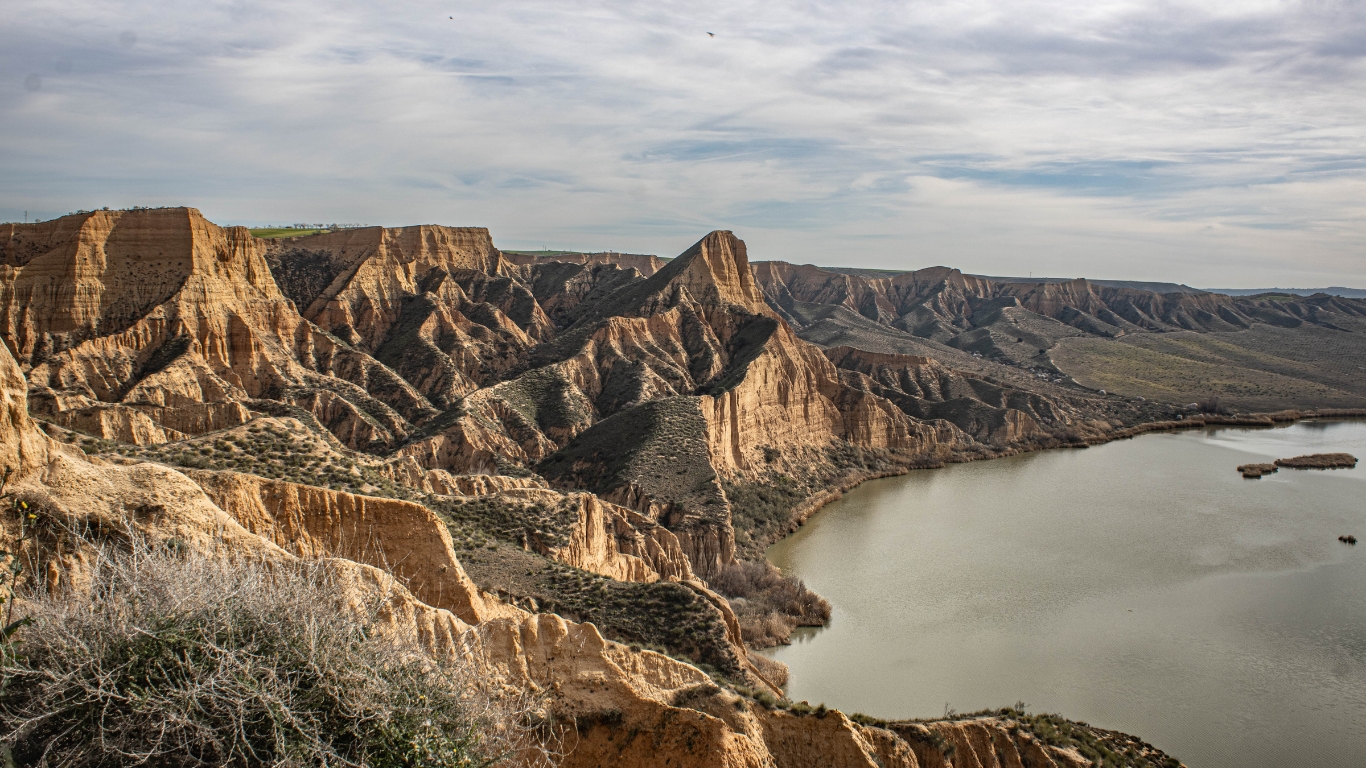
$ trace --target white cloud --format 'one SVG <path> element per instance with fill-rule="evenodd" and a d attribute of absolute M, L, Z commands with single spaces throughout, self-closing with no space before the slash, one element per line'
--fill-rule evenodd
<path fill-rule="evenodd" d="M 980 272 L 1043 272 L 1238 285 L 1366 282 L 1366 65 L 1366 12 L 1359 3 L 952 2 L 760 3 L 479 2 L 216 4 L 12 0 L 0 47 L 0 218 L 101 206 L 190 203 L 223 223 L 316 220 L 487 225 L 506 247 L 552 245 L 675 253 L 712 228 L 732 228 L 749 241 L 755 258 L 911 267 L 941 262 Z"/>

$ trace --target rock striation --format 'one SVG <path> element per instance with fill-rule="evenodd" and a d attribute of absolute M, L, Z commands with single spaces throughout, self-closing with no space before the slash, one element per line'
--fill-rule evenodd
<path fill-rule="evenodd" d="M 772 532 L 788 530 L 837 489 L 880 473 L 1119 433 L 1153 415 L 1138 405 L 1060 385 L 1053 368 L 1005 381 L 975 366 L 974 351 L 997 343 L 1006 322 L 1040 338 L 1093 333 L 1114 314 L 1137 328 L 1200 326 L 1264 322 L 1276 312 L 1319 325 L 1356 305 L 1292 308 L 1259 299 L 1221 312 L 1223 299 L 1150 298 L 1079 284 L 1028 291 L 938 268 L 877 280 L 749 260 L 745 244 L 730 232 L 714 231 L 672 261 L 613 253 L 537 258 L 500 252 L 486 229 L 431 226 L 353 229 L 270 241 L 212 224 L 191 207 L 93 212 L 0 229 L 0 465 L 10 471 L 9 484 L 58 530 L 82 534 L 18 540 L 15 520 L 3 520 L 3 546 L 19 548 L 49 584 L 80 583 L 95 544 L 134 535 L 222 556 L 324 561 L 354 587 L 357 601 L 382 601 L 392 630 L 417 633 L 437 659 L 473 661 L 511 688 L 545 692 L 557 717 L 576 726 L 566 765 L 936 766 L 996 739 L 997 752 L 978 751 L 979 764 L 1070 765 L 1064 745 L 1029 745 L 1005 720 L 893 728 L 781 700 L 782 666 L 749 657 L 735 611 L 709 583 Z M 803 338 L 821 312 L 837 312 L 934 342 L 953 359 L 813 343 Z M 783 503 L 750 510 L 754 488 L 783 488 Z"/>
<path fill-rule="evenodd" d="M 270 481 L 242 474 L 202 471 L 185 474 L 153 464 L 113 465 L 81 456 L 44 435 L 27 415 L 23 378 L 7 350 L 0 350 L 0 383 L 4 383 L 0 431 L 16 439 L 0 442 L 0 463 L 11 470 L 9 491 L 25 499 L 43 527 L 82 532 L 80 536 L 19 536 L 17 520 L 0 518 L 0 542 L 51 584 L 80 584 L 96 547 L 110 537 L 136 535 L 226 557 L 249 557 L 281 562 L 302 558 L 322 560 L 362 603 L 383 600 L 382 620 L 391 631 L 417 634 L 436 658 L 476 664 L 491 678 L 515 688 L 546 691 L 556 716 L 576 724 L 564 765 L 713 766 L 920 766 L 925 745 L 882 728 L 859 725 L 834 710 L 805 716 L 763 705 L 717 687 L 708 675 L 681 661 L 607 641 L 593 626 L 520 611 L 479 592 L 463 571 L 444 525 L 422 505 Z M 1073 765 L 1053 760 L 1040 765 Z"/>

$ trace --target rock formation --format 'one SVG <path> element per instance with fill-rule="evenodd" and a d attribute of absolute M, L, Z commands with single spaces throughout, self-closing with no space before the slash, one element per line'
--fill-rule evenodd
<path fill-rule="evenodd" d="M 1153 299 L 1072 284 L 1031 293 L 940 269 L 877 281 L 776 264 L 751 265 L 743 241 L 715 231 L 673 260 L 599 253 L 557 260 L 502 254 L 485 229 L 430 226 L 354 229 L 266 242 L 242 228 L 219 228 L 190 208 L 95 212 L 0 229 L 0 465 L 11 471 L 7 488 L 38 509 L 53 535 L 18 539 L 17 520 L 3 520 L 5 540 L 51 585 L 79 584 L 95 544 L 139 536 L 228 557 L 323 560 L 354 585 L 358 600 L 384 600 L 391 628 L 418 634 L 437 657 L 472 659 L 509 686 L 547 692 L 557 716 L 576 725 L 567 765 L 909 766 L 946 764 L 948 744 L 982 764 L 1074 765 L 1065 746 L 1033 744 L 1003 720 L 881 727 L 781 700 L 781 665 L 749 657 L 736 614 L 707 581 L 788 528 L 835 489 L 877 474 L 1105 434 L 1157 413 L 1058 383 L 1051 372 L 1005 381 L 973 366 L 971 333 L 1000 334 L 994 323 L 1041 312 L 1049 333 L 1092 333 L 1072 309 L 1103 322 L 1126 300 L 1152 325 L 1220 317 L 1221 299 Z M 799 337 L 818 305 L 877 325 L 958 340 L 953 361 L 850 347 L 824 349 Z M 782 480 L 787 504 L 760 528 L 736 494 Z M 1323 322 L 1338 306 L 1290 309 L 1253 302 L 1227 310 L 1241 323 L 1284 309 L 1299 322 Z"/>

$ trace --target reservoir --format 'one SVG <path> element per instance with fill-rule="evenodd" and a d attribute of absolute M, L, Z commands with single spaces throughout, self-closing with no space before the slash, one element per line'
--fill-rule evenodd
<path fill-rule="evenodd" d="M 768 550 L 772 561 L 828 599 L 835 610 L 828 628 L 798 631 L 791 644 L 768 653 L 791 668 L 788 697 L 889 719 L 928 718 L 1025 702 L 1031 712 L 1047 712 L 1138 735 L 1194 768 L 1358 767 L 1366 764 L 1366 469 L 1283 470 L 1258 480 L 1243 479 L 1235 466 L 1310 453 L 1347 452 L 1366 459 L 1366 421 L 1306 422 L 1272 429 L 1217 429 L 1148 435 L 1082 450 L 1058 450 L 953 466 L 865 483 L 813 516 L 800 531 Z M 1349 533 L 1364 541 L 1353 548 L 1338 541 Z"/>

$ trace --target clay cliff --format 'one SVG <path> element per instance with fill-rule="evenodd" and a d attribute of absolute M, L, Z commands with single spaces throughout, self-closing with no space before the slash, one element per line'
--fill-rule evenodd
<path fill-rule="evenodd" d="M 745 244 L 729 232 L 713 232 L 673 260 L 598 254 L 560 260 L 503 254 L 485 229 L 430 226 L 355 229 L 269 241 L 206 221 L 194 208 L 103 211 L 0 229 L 0 385 L 0 463 L 12 470 L 11 485 L 59 528 L 117 540 L 114 530 L 221 554 L 327 561 L 367 595 L 384 595 L 396 630 L 418 632 L 437 656 L 469 655 L 510 685 L 549 692 L 557 715 L 577 726 L 568 765 L 936 765 L 947 738 L 916 727 L 871 726 L 781 699 L 782 667 L 749 652 L 740 618 L 712 583 L 791 528 L 839 489 L 876 475 L 1097 437 L 1166 414 L 1165 407 L 1105 398 L 1025 366 L 1000 375 L 969 352 L 971 333 L 1001 334 L 1001 323 L 1034 324 L 1030 333 L 1086 334 L 1081 324 L 1056 318 L 1079 306 L 1102 318 L 1085 285 L 1022 296 L 948 269 L 875 280 L 749 261 Z M 925 355 L 813 343 L 803 338 L 823 313 L 845 313 L 909 338 L 912 321 L 954 336 Z M 987 718 L 976 725 L 940 724 L 945 734 L 1000 741 L 981 765 L 1007 764 L 1025 753 L 1040 764 L 1079 765 L 1062 746 L 1031 745 L 1026 730 Z M 53 583 L 79 583 L 90 543 L 58 537 L 22 543 L 35 569 Z M 1309 323 L 1346 310 L 1327 304 L 1304 310 L 1250 303 L 1238 312 L 1300 312 Z M 1177 312 L 1130 296 L 1155 323 Z M 1179 311 L 1198 317 L 1201 298 Z"/>
<path fill-rule="evenodd" d="M 520 611 L 477 589 L 462 567 L 445 524 L 424 505 L 391 499 L 367 497 L 229 472 L 198 471 L 186 474 L 155 464 L 93 460 L 45 435 L 26 413 L 25 381 L 8 350 L 0 350 L 0 435 L 0 464 L 9 470 L 7 492 L 27 504 L 23 532 L 13 510 L 0 519 L 0 547 L 19 554 L 29 579 L 42 577 L 49 589 L 81 584 L 99 545 L 117 545 L 132 536 L 188 547 L 206 555 L 284 562 L 299 558 L 321 560 L 362 603 L 381 599 L 386 630 L 417 635 L 435 659 L 474 664 L 492 679 L 517 688 L 545 691 L 556 716 L 576 726 L 565 736 L 566 766 L 622 765 L 733 766 L 909 766 L 945 764 L 944 745 L 962 740 L 970 751 L 984 737 L 1001 743 L 980 764 L 1001 766 L 1007 755 L 1028 752 L 1042 765 L 1086 765 L 1065 748 L 1044 746 L 1013 722 L 951 723 L 916 726 L 899 736 L 896 729 L 859 725 L 836 711 L 795 712 L 723 689 L 699 669 L 657 653 L 633 649 L 604 639 L 594 626 Z"/>

